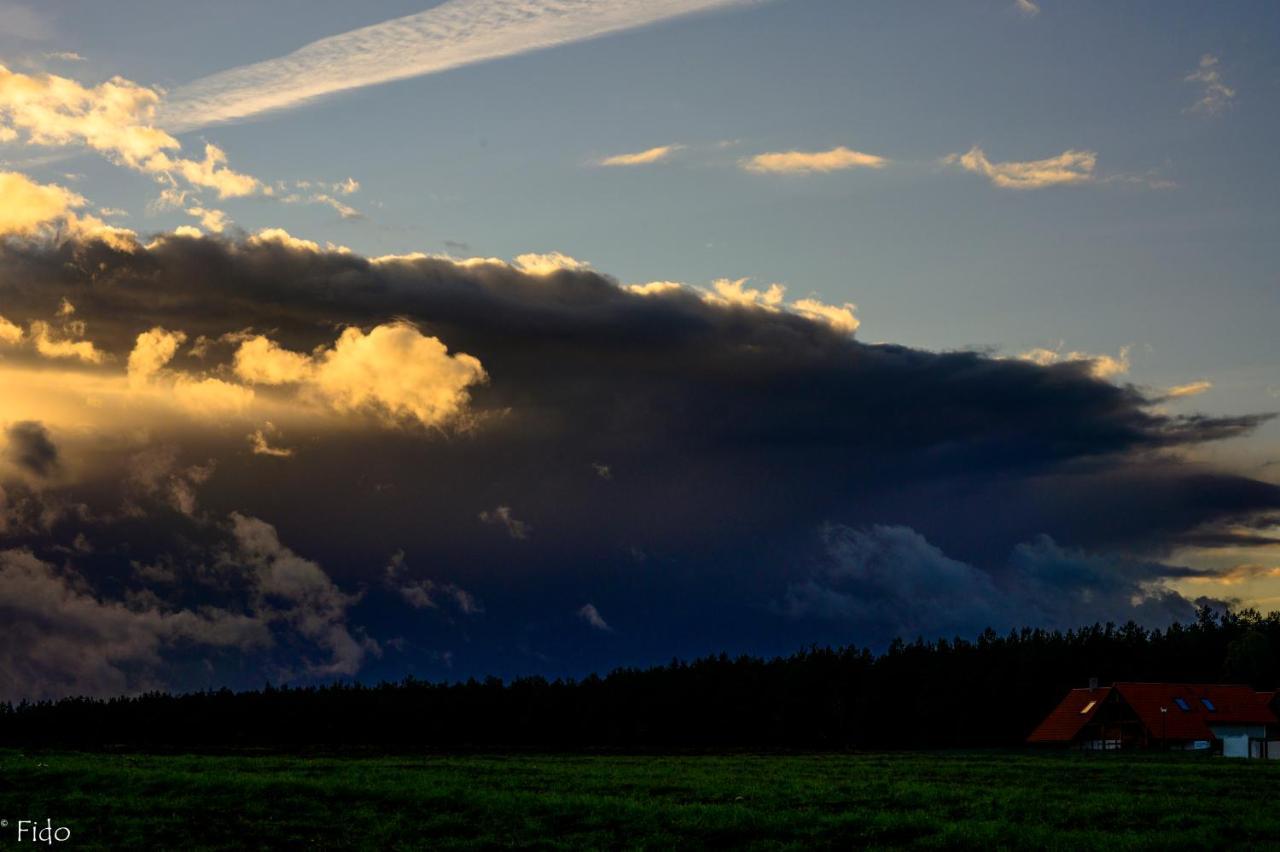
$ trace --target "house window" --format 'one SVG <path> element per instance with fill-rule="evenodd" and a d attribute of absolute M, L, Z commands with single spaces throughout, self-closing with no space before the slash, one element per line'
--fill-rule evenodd
<path fill-rule="evenodd" d="M 1216 708 L 1213 703 L 1209 698 L 1205 698 L 1201 697 L 1200 701 L 1209 712 L 1216 712 Z"/>
<path fill-rule="evenodd" d="M 1180 710 L 1186 712 L 1190 712 L 1190 707 L 1186 700 L 1180 697 L 1175 697 L 1173 700 Z"/>
<path fill-rule="evenodd" d="M 1091 711 L 1096 704 L 1096 700 L 1090 700 L 1083 708 L 1080 712 L 1082 714 L 1086 714 Z"/>

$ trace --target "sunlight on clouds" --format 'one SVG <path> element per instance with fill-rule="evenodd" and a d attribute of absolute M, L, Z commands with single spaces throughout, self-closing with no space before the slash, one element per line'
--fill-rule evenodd
<path fill-rule="evenodd" d="M 10 172 L 0 172 L 0 235 L 34 236 L 51 223 L 71 215 L 73 210 L 83 206 L 86 202 L 82 196 L 60 186 L 38 184 L 20 173 Z"/>
<path fill-rule="evenodd" d="M 1174 386 L 1169 388 L 1166 392 L 1166 396 L 1172 398 L 1181 398 L 1195 396 L 1208 391 L 1213 387 L 1212 382 L 1206 380 L 1202 380 Z"/>
<path fill-rule="evenodd" d="M 530 253 L 518 255 L 514 261 L 514 267 L 527 274 L 540 276 L 547 275 L 563 270 L 578 271 L 590 269 L 590 264 L 555 251 L 546 254 Z"/>
<path fill-rule="evenodd" d="M 681 150 L 684 146 L 676 144 L 672 144 L 651 148 L 643 151 L 616 155 L 604 158 L 599 161 L 599 165 L 607 167 L 615 167 L 645 165 L 665 161 L 675 152 Z"/>
<path fill-rule="evenodd" d="M 718 279 L 712 282 L 712 292 L 707 298 L 710 302 L 732 305 L 758 307 L 775 310 L 782 304 L 785 296 L 785 286 L 774 283 L 764 290 L 747 287 L 748 278 L 734 279 Z"/>
<path fill-rule="evenodd" d="M 309 356 L 287 350 L 260 334 L 242 342 L 234 354 L 233 368 L 238 378 L 251 383 L 273 385 L 299 383 L 310 379 L 314 372 L 314 366 Z"/>
<path fill-rule="evenodd" d="M 43 321 L 32 321 L 30 325 L 30 332 L 37 352 L 44 357 L 56 359 L 76 359 L 89 364 L 102 364 L 106 359 L 106 354 L 100 350 L 89 340 L 56 339 L 48 323 Z"/>
<path fill-rule="evenodd" d="M 762 153 L 741 161 L 741 166 L 746 170 L 758 173 L 822 173 L 855 168 L 883 169 L 889 162 L 886 158 L 852 150 L 842 145 L 831 150 L 814 152 L 796 151 Z"/>
<path fill-rule="evenodd" d="M 793 312 L 812 320 L 825 323 L 836 330 L 850 335 L 858 329 L 860 322 L 855 315 L 856 306 L 851 303 L 845 303 L 840 306 L 826 304 L 815 299 L 809 298 L 795 301 L 790 305 Z"/>
<path fill-rule="evenodd" d="M 185 210 L 188 214 L 200 220 L 202 226 L 213 233 L 222 233 L 230 223 L 225 211 L 194 206 Z"/>
<path fill-rule="evenodd" d="M 11 322 L 4 317 L 0 315 L 0 344 L 14 346 L 22 342 L 24 337 L 24 333 L 21 327 Z"/>
<path fill-rule="evenodd" d="M 638 284 L 628 284 L 623 286 L 624 290 L 637 295 L 650 296 L 674 293 L 687 289 L 682 283 L 670 281 L 654 281 Z"/>
<path fill-rule="evenodd" d="M 235 373 L 246 381 L 267 385 L 298 384 L 303 395 L 314 395 L 339 412 L 372 411 L 392 421 L 415 420 L 423 426 L 440 426 L 458 415 L 469 400 L 468 387 L 486 380 L 486 373 L 477 358 L 464 354 L 450 355 L 444 344 L 434 337 L 426 337 L 409 323 L 397 322 L 377 326 L 367 334 L 354 326 L 344 330 L 333 347 L 310 356 L 286 350 L 265 337 L 257 336 L 241 343 L 234 356 Z"/>
<path fill-rule="evenodd" d="M 1044 348 L 1035 348 L 1019 354 L 1016 358 L 1043 366 L 1049 366 L 1061 363 L 1084 362 L 1089 364 L 1090 374 L 1099 379 L 1108 379 L 1127 373 L 1130 368 L 1130 346 L 1123 346 L 1116 357 L 1104 354 L 1093 354 L 1077 351 L 1065 352 Z"/>
<path fill-rule="evenodd" d="M 1034 161 L 992 163 L 980 147 L 975 146 L 965 153 L 947 155 L 942 162 L 949 165 L 958 165 L 967 171 L 987 177 L 995 186 L 1012 189 L 1033 189 L 1059 185 L 1071 185 L 1093 181 L 1097 157 L 1096 152 L 1068 150 L 1058 156 Z"/>

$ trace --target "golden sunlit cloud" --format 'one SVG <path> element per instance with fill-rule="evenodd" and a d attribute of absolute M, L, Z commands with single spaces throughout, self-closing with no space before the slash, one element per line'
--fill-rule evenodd
<path fill-rule="evenodd" d="M 344 330 L 333 347 L 310 356 L 286 350 L 262 336 L 242 342 L 235 354 L 235 373 L 244 380 L 263 385 L 298 385 L 303 396 L 315 397 L 339 412 L 370 411 L 391 422 L 415 421 L 424 426 L 441 426 L 457 416 L 469 400 L 468 387 L 486 381 L 486 374 L 478 359 L 465 354 L 450 355 L 444 344 L 436 338 L 424 336 L 410 323 L 395 322 L 377 326 L 367 334 L 355 327 Z"/>
<path fill-rule="evenodd" d="M 1032 362 L 1040 366 L 1049 366 L 1054 364 L 1074 362 L 1088 362 L 1091 375 L 1099 379 L 1107 379 L 1127 373 L 1130 368 L 1130 346 L 1123 346 L 1117 356 L 1076 351 L 1064 352 L 1045 348 L 1035 348 L 1019 354 L 1016 359 Z"/>
<path fill-rule="evenodd" d="M 180 150 L 182 145 L 171 135 L 155 126 L 155 109 L 161 98 L 160 92 L 118 77 L 89 88 L 73 80 L 50 74 L 33 76 L 14 72 L 0 64 L 0 129 L 5 129 L 13 139 L 24 132 L 30 144 L 47 147 L 86 146 L 129 168 L 155 175 L 171 182 L 177 174 L 192 185 L 215 190 L 221 198 L 246 196 L 262 189 L 258 179 L 230 170 L 223 150 L 206 144 L 204 160 L 193 160 L 169 155 Z"/>
<path fill-rule="evenodd" d="M 855 168 L 882 169 L 890 162 L 886 158 L 853 150 L 840 146 L 829 150 L 809 152 L 803 151 L 771 152 L 759 154 L 741 161 L 741 166 L 748 171 L 759 173 L 788 174 L 822 173 Z"/>
<path fill-rule="evenodd" d="M 619 167 L 645 165 L 661 162 L 669 159 L 672 154 L 682 149 L 685 146 L 674 144 L 651 148 L 640 152 L 620 154 L 604 158 L 599 161 L 599 165 L 607 167 Z"/>
<path fill-rule="evenodd" d="M 548 275 L 561 270 L 579 271 L 589 269 L 591 264 L 576 259 L 559 252 L 529 253 L 518 255 L 514 260 L 513 267 L 530 275 Z M 490 262 L 490 259 L 479 259 L 483 262 Z"/>
<path fill-rule="evenodd" d="M 1195 396 L 1210 390 L 1213 386 L 1212 382 L 1206 380 L 1202 380 L 1171 387 L 1166 391 L 1166 396 L 1172 398 L 1179 398 Z"/>
<path fill-rule="evenodd" d="M 1060 185 L 1074 185 L 1093 181 L 1097 154 L 1091 151 L 1069 150 L 1055 157 L 1032 161 L 991 162 L 980 147 L 975 146 L 965 153 L 947 155 L 942 162 L 951 165 L 958 165 L 967 171 L 987 177 L 996 187 L 1012 189 L 1034 189 Z"/>

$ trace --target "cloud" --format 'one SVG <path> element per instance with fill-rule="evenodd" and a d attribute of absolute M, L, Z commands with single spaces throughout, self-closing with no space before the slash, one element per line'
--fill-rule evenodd
<path fill-rule="evenodd" d="M 619 167 L 645 165 L 666 161 L 670 156 L 684 147 L 676 143 L 652 148 L 638 152 L 614 155 L 601 159 L 598 164 L 605 167 Z"/>
<path fill-rule="evenodd" d="M 943 159 L 943 163 L 958 165 L 967 171 L 987 177 L 997 187 L 1012 189 L 1035 189 L 1060 185 L 1073 185 L 1091 182 L 1095 179 L 1094 171 L 1097 159 L 1096 153 L 1082 150 L 1068 150 L 1057 156 L 1033 161 L 992 163 L 980 147 L 975 146 L 966 153 L 949 155 Z"/>
<path fill-rule="evenodd" d="M 279 430 L 268 420 L 262 428 L 256 429 L 248 436 L 253 454 L 279 458 L 291 458 L 294 454 L 294 449 L 272 446 L 270 442 L 273 435 Z"/>
<path fill-rule="evenodd" d="M 24 333 L 21 327 L 0 316 L 0 343 L 9 346 L 13 346 L 21 343 L 24 337 Z"/>
<path fill-rule="evenodd" d="M 372 411 L 391 422 L 415 421 L 424 426 L 442 426 L 459 416 L 469 399 L 468 388 L 487 379 L 479 360 L 464 353 L 452 355 L 438 339 L 424 336 L 409 322 L 396 322 L 378 325 L 367 334 L 357 327 L 345 328 L 332 348 L 309 355 L 288 351 L 261 335 L 242 342 L 234 355 L 235 375 L 248 382 L 269 385 L 294 384 L 340 412 Z"/>
<path fill-rule="evenodd" d="M 1212 54 L 1205 53 L 1200 59 L 1196 70 L 1185 76 L 1184 81 L 1201 85 L 1201 94 L 1199 99 L 1185 111 L 1210 116 L 1219 114 L 1229 108 L 1235 102 L 1236 90 L 1225 83 L 1219 68 L 1219 59 Z"/>
<path fill-rule="evenodd" d="M 825 325 L 844 334 L 853 334 L 861 324 L 855 314 L 856 306 L 849 302 L 839 306 L 826 304 L 815 298 L 801 299 L 789 304 L 785 303 L 786 287 L 774 282 L 764 289 L 747 287 L 748 278 L 734 280 L 728 279 L 718 279 L 712 282 L 711 290 L 702 297 L 711 304 L 761 309 L 767 311 L 787 310 L 795 314 Z M 644 285 L 632 285 L 627 289 L 641 295 L 656 295 L 676 292 L 682 285 L 665 282 L 652 282 Z"/>
<path fill-rule="evenodd" d="M 577 613 L 580 618 L 593 628 L 605 632 L 612 632 L 612 628 L 604 619 L 592 603 L 587 603 L 580 608 Z"/>
<path fill-rule="evenodd" d="M 852 150 L 843 145 L 826 151 L 796 151 L 761 153 L 741 161 L 741 167 L 751 172 L 783 174 L 794 173 L 805 174 L 817 172 L 822 173 L 855 168 L 882 169 L 890 162 L 885 158 Z"/>
<path fill-rule="evenodd" d="M 292 107 L 327 95 L 573 43 L 693 13 L 741 4 L 741 0 L 533 0 L 512 6 L 507 0 L 450 0 L 429 10 L 314 41 L 286 56 L 224 71 L 177 89 L 162 115 L 163 126 L 181 131 Z"/>
<path fill-rule="evenodd" d="M 114 695 L 158 686 L 165 652 L 187 642 L 202 646 L 246 650 L 268 646 L 272 640 L 267 625 L 251 616 L 224 611 L 198 611 L 170 608 L 144 597 L 131 601 L 105 599 L 94 593 L 76 572 L 59 569 L 24 549 L 0 550 L 0 608 L 7 626 L 0 634 L 0 697 L 8 700 L 53 698 L 71 695 Z"/>
<path fill-rule="evenodd" d="M 127 362 L 127 373 L 130 383 L 134 385 L 143 385 L 151 381 L 175 356 L 179 346 L 187 339 L 183 332 L 169 332 L 159 326 L 138 335 Z"/>
<path fill-rule="evenodd" d="M 216 209 L 206 209 L 197 205 L 186 210 L 188 214 L 200 220 L 202 226 L 207 230 L 213 233 L 222 233 L 230 223 L 226 213 Z"/>
<path fill-rule="evenodd" d="M 1167 389 L 1165 395 L 1170 398 L 1182 398 L 1199 395 L 1208 391 L 1213 387 L 1212 381 L 1202 380 L 1174 386 Z"/>
<path fill-rule="evenodd" d="M 404 551 L 400 550 L 393 554 L 385 570 L 385 583 L 391 588 L 407 603 L 415 609 L 440 609 L 440 599 L 448 601 L 463 615 L 474 615 L 484 612 L 483 606 L 475 596 L 453 583 L 439 583 L 430 579 L 411 579 L 407 577 L 408 569 L 406 564 Z"/>
<path fill-rule="evenodd" d="M 29 144 L 51 147 L 84 145 L 103 154 L 116 163 L 172 181 L 177 174 L 193 185 L 217 190 L 219 197 L 236 197 L 256 193 L 261 186 L 255 178 L 228 169 L 224 152 L 212 144 L 206 146 L 204 160 L 197 161 L 169 155 L 182 147 L 176 139 L 154 125 L 155 109 L 161 97 L 159 92 L 118 77 L 93 87 L 86 87 L 73 80 L 55 75 L 29 76 L 0 66 L 0 129 L 25 132 Z"/>
<path fill-rule="evenodd" d="M 565 255 L 559 252 L 548 253 L 528 253 L 519 255 L 515 258 L 514 267 L 530 275 L 542 276 L 550 275 L 563 270 L 578 271 L 589 269 L 591 264 Z"/>
<path fill-rule="evenodd" d="M 1130 368 L 1130 346 L 1122 346 L 1116 356 L 1073 351 L 1063 353 L 1058 349 L 1034 348 L 1019 354 L 1016 358 L 1043 366 L 1062 364 L 1079 363 L 1085 365 L 1091 375 L 1101 380 L 1107 380 L 1127 373 Z"/>
<path fill-rule="evenodd" d="M 427 664 L 427 654 L 451 647 L 458 677 L 498 670 L 568 675 L 631 660 L 659 660 L 722 648 L 774 654 L 813 642 L 886 642 L 898 629 L 961 630 L 990 618 L 1051 623 L 1133 616 L 1156 624 L 1189 603 L 1166 593 L 1195 554 L 1238 529 L 1265 531 L 1280 519 L 1280 486 L 1215 467 L 1206 443 L 1248 435 L 1267 417 L 1182 415 L 1136 384 L 1101 379 L 1094 359 L 1056 351 L 1042 362 L 863 341 L 789 300 L 784 287 L 741 280 L 635 289 L 587 267 L 534 276 L 502 261 L 455 261 L 419 253 L 372 259 L 280 233 L 247 238 L 159 236 L 127 253 L 93 240 L 0 243 L 0 306 L 23 335 L 0 359 L 6 422 L 40 421 L 57 441 L 59 473 L 41 481 L 5 458 L 2 548 L 24 548 L 99 604 L 132 601 L 145 612 L 241 615 L 266 645 L 200 644 L 154 630 L 154 655 L 111 664 L 129 688 L 156 682 L 189 689 L 321 676 L 330 669 L 381 677 L 372 642 L 405 637 L 403 665 Z M 911 611 L 909 589 L 865 562 L 837 561 L 823 530 L 839 527 L 872 536 L 859 546 L 885 567 L 911 556 L 921 579 L 964 591 Z M 28 338 L 32 322 L 46 322 L 57 340 L 83 341 L 69 325 L 84 322 L 103 363 L 46 359 Z M 611 634 L 610 643 L 584 643 L 574 611 L 585 601 L 646 630 Z M 431 429 L 413 412 L 393 419 L 391 399 L 416 398 L 421 384 L 453 401 L 421 410 L 457 417 Z M 324 565 L 310 592 L 264 592 L 291 558 Z M 330 401 L 317 376 L 333 358 L 352 363 L 339 386 L 367 396 L 352 411 Z M 190 413 L 200 394 L 245 395 L 243 409 Z M 432 568 L 386 576 L 388 541 Z M 243 547 L 233 534 L 232 512 L 279 531 L 246 535 L 268 543 Z M 269 449 L 299 448 L 286 464 L 252 452 L 257 430 Z M 486 606 L 485 618 L 468 618 L 452 584 Z M 31 688 L 56 692 L 66 684 L 52 673 Z M 604 483 L 592 464 L 608 465 L 614 478 Z M 64 297 L 75 313 L 57 316 Z"/>
<path fill-rule="evenodd" d="M 825 531 L 826 559 L 812 579 L 790 586 L 780 608 L 791 618 L 835 620 L 892 636 L 933 638 L 972 634 L 989 627 L 1002 631 L 1024 624 L 1063 629 L 1084 624 L 1141 618 L 1145 623 L 1159 625 L 1193 618 L 1196 605 L 1168 587 L 1168 582 L 1198 574 L 1188 569 L 1064 548 L 1045 535 L 1016 545 L 998 570 L 985 570 L 950 557 L 914 530 L 904 526 L 875 526 L 863 529 L 834 526 Z"/>
<path fill-rule="evenodd" d="M 230 519 L 234 546 L 221 554 L 223 567 L 250 571 L 254 608 L 272 618 L 283 621 L 299 634 L 328 652 L 328 660 L 307 660 L 307 673 L 313 675 L 350 675 L 356 673 L 375 646 L 352 635 L 346 624 L 347 610 L 356 600 L 339 590 L 317 563 L 300 556 L 282 544 L 273 525 L 252 517 L 232 512 Z"/>
<path fill-rule="evenodd" d="M 7 237 L 48 240 L 60 237 L 99 239 L 121 250 L 128 250 L 133 244 L 133 232 L 107 225 L 96 217 L 76 212 L 88 203 L 84 197 L 57 184 L 41 184 L 20 173 L 0 171 L 0 239 Z"/>
<path fill-rule="evenodd" d="M 30 334 L 37 352 L 46 358 L 78 360 L 87 364 L 103 364 L 107 359 L 107 355 L 88 340 L 73 340 L 57 337 L 48 322 L 38 320 L 29 323 Z"/>
<path fill-rule="evenodd" d="M 5 433 L 7 439 L 6 456 L 20 468 L 38 477 L 48 477 L 55 473 L 59 464 L 59 455 L 57 447 L 53 442 L 48 430 L 42 423 L 31 421 L 22 421 L 9 426 Z"/>
<path fill-rule="evenodd" d="M 524 540 L 528 538 L 532 528 L 529 524 L 515 518 L 509 506 L 499 505 L 493 509 L 480 512 L 479 518 L 483 524 L 503 526 L 511 538 L 517 540 Z"/>
<path fill-rule="evenodd" d="M 1041 10 L 1038 4 L 1030 0 L 1015 0 L 1015 8 L 1021 13 L 1029 17 L 1033 17 L 1039 14 Z"/>

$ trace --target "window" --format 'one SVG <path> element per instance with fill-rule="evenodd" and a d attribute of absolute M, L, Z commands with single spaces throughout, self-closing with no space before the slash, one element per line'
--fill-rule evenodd
<path fill-rule="evenodd" d="M 1184 712 L 1190 712 L 1190 707 L 1186 700 L 1180 697 L 1175 697 L 1173 700 L 1180 710 Z"/>
<path fill-rule="evenodd" d="M 1209 712 L 1216 712 L 1216 708 L 1211 700 L 1207 698 L 1202 697 L 1200 701 Z"/>
<path fill-rule="evenodd" d="M 1090 700 L 1083 708 L 1080 712 L 1082 714 L 1086 714 L 1091 711 L 1096 704 L 1096 700 Z"/>

